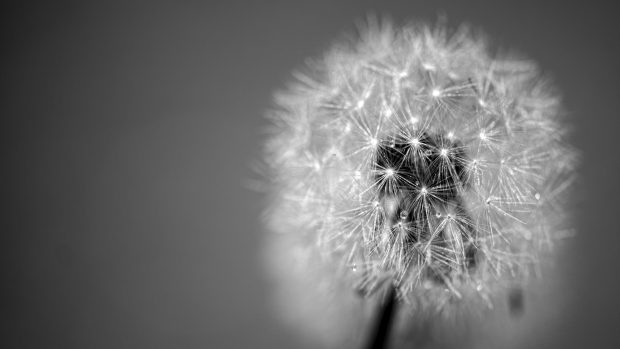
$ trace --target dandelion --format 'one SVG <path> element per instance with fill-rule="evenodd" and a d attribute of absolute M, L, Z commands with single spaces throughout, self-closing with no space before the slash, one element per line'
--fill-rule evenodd
<path fill-rule="evenodd" d="M 563 122 L 559 96 L 534 63 L 527 60 L 492 55 L 485 40 L 464 26 L 450 34 L 444 25 L 409 25 L 399 28 L 370 19 L 357 38 L 338 43 L 321 58 L 309 61 L 306 72 L 297 74 L 295 83 L 276 95 L 276 107 L 270 114 L 272 133 L 265 149 L 273 191 L 273 202 L 268 213 L 269 226 L 290 242 L 291 263 L 281 263 L 277 269 L 301 279 L 313 280 L 312 269 L 327 276 L 314 286 L 332 290 L 343 287 L 365 298 L 381 302 L 391 288 L 400 308 L 419 317 L 453 317 L 464 309 L 475 311 L 493 306 L 497 299 L 511 299 L 514 308 L 519 306 L 518 291 L 538 269 L 542 259 L 560 235 L 565 236 L 565 198 L 575 166 L 575 152 L 566 144 L 567 128 Z"/>

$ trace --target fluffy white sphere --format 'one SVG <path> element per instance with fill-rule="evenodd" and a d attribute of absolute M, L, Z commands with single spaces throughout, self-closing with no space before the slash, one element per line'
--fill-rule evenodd
<path fill-rule="evenodd" d="M 337 43 L 321 58 L 310 60 L 303 73 L 297 73 L 295 82 L 276 95 L 276 108 L 268 115 L 273 123 L 266 154 L 274 197 L 267 215 L 270 229 L 280 234 L 286 248 L 272 250 L 272 266 L 290 282 L 327 291 L 307 301 L 293 312 L 315 315 L 313 302 L 345 302 L 339 294 L 349 292 L 372 298 L 381 295 L 384 283 L 394 284 L 402 308 L 429 317 L 453 316 L 465 309 L 476 311 L 491 307 L 496 297 L 505 297 L 523 285 L 557 238 L 566 235 L 565 194 L 573 175 L 575 152 L 565 144 L 567 129 L 562 120 L 562 110 L 557 93 L 531 60 L 492 55 L 485 40 L 464 26 L 450 34 L 444 26 L 408 25 L 400 28 L 370 20 L 357 37 Z M 298 288 L 287 304 L 304 299 Z"/>

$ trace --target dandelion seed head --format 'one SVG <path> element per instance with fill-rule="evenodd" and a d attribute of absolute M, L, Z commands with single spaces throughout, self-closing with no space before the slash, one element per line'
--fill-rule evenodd
<path fill-rule="evenodd" d="M 374 24 L 362 30 L 357 39 L 335 45 L 328 53 L 312 62 L 294 85 L 276 95 L 277 107 L 271 112 L 272 132 L 265 149 L 274 191 L 268 218 L 272 229 L 286 235 L 302 255 L 318 254 L 328 280 L 338 280 L 365 297 L 374 297 L 386 279 L 396 285 L 398 298 L 414 310 L 448 314 L 455 313 L 459 303 L 489 308 L 508 286 L 525 284 L 551 248 L 558 230 L 565 228 L 568 216 L 566 199 L 577 163 L 575 151 L 566 143 L 568 132 L 558 94 L 533 61 L 491 55 L 486 40 L 463 27 L 451 32 L 443 26 L 409 25 L 399 28 Z M 308 259 L 307 268 L 314 268 L 320 262 Z M 304 273 L 292 273 L 301 279 Z"/>

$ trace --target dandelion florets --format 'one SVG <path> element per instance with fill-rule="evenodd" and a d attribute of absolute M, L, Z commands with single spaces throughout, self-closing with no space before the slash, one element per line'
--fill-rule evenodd
<path fill-rule="evenodd" d="M 492 56 L 485 40 L 463 27 L 450 35 L 444 26 L 409 25 L 398 29 L 388 25 L 367 27 L 356 40 L 336 44 L 324 57 L 310 61 L 306 72 L 297 74 L 296 82 L 276 97 L 277 107 L 270 115 L 274 129 L 267 145 L 267 158 L 275 190 L 269 225 L 283 234 L 298 236 L 301 248 L 316 250 L 350 281 L 352 289 L 371 297 L 387 279 L 395 285 L 399 298 L 413 307 L 438 309 L 465 298 L 489 300 L 496 290 L 525 281 L 554 240 L 558 225 L 565 217 L 563 198 L 574 167 L 574 152 L 565 143 L 567 128 L 563 122 L 559 96 L 532 61 Z"/>

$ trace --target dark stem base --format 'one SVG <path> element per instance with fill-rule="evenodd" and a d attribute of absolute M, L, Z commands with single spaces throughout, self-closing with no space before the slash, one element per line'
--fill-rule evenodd
<path fill-rule="evenodd" d="M 396 304 L 396 290 L 393 284 L 390 282 L 387 287 L 388 287 L 386 298 L 380 307 L 377 316 L 377 321 L 375 325 L 374 332 L 367 345 L 366 349 L 380 349 L 387 348 L 387 345 L 390 331 L 394 317 Z"/>

